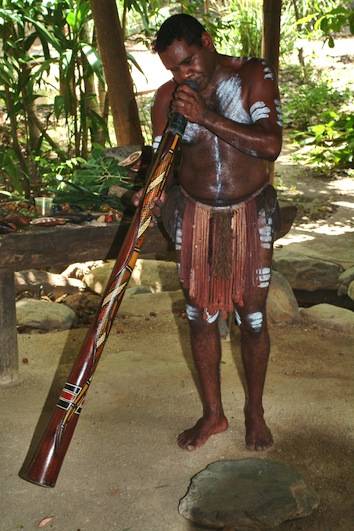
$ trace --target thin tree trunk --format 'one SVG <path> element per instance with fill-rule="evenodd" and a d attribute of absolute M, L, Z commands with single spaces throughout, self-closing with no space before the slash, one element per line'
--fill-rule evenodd
<path fill-rule="evenodd" d="M 9 89 L 5 85 L 5 94 L 7 111 L 10 119 L 10 123 L 12 144 L 17 157 L 19 162 L 21 173 L 21 182 L 23 190 L 25 194 L 26 198 L 30 198 L 31 193 L 30 180 L 29 182 L 30 169 L 25 157 L 23 154 L 19 139 L 16 117 L 13 110 L 13 104 L 11 95 Z"/>
<path fill-rule="evenodd" d="M 82 55 L 83 77 L 85 92 L 85 107 L 87 114 L 94 113 L 102 117 L 95 81 L 95 76 L 91 71 L 89 74 L 88 63 L 86 57 L 83 53 Z M 105 146 L 105 133 L 102 127 L 92 119 L 90 129 L 91 143 L 96 143 Z M 86 23 L 82 30 L 82 39 L 86 42 L 90 42 L 95 40 L 95 34 L 91 39 L 88 22 Z"/>
<path fill-rule="evenodd" d="M 279 66 L 279 55 L 280 33 L 281 7 L 282 0 L 263 0 L 263 31 L 262 54 L 268 63 L 274 70 L 277 75 Z"/>
<path fill-rule="evenodd" d="M 97 33 L 97 39 L 105 72 L 108 89 L 109 100 L 113 116 L 114 127 L 118 145 L 139 144 L 143 144 L 143 139 L 140 123 L 137 105 L 134 95 L 132 79 L 131 78 L 119 19 L 115 0 L 107 0 L 103 3 L 99 0 L 91 0 L 91 5 Z"/>
<path fill-rule="evenodd" d="M 263 0 L 263 30 L 262 53 L 263 57 L 274 70 L 277 76 L 278 75 L 279 63 L 280 29 L 281 13 L 281 0 Z M 273 182 L 274 178 L 274 163 L 270 162 L 268 165 L 270 178 L 270 182 Z"/>
<path fill-rule="evenodd" d="M 303 49 L 301 46 L 298 50 L 298 56 L 299 62 L 302 68 L 303 72 L 304 79 L 306 80 L 307 76 L 306 71 L 306 67 L 304 58 Z M 296 0 L 292 0 L 295 16 L 296 21 L 298 21 L 301 17 Z"/>

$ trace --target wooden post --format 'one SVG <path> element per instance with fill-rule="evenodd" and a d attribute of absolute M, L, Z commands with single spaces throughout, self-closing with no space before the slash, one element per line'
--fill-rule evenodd
<path fill-rule="evenodd" d="M 0 385 L 10 384 L 15 383 L 18 379 L 18 354 L 17 341 L 16 318 L 15 289 L 14 273 L 12 271 L 0 270 Z"/>
<path fill-rule="evenodd" d="M 135 99 L 132 80 L 130 74 L 124 42 L 122 30 L 115 0 L 91 0 L 92 11 L 96 30 L 97 40 L 104 69 L 108 89 L 109 101 L 111 107 L 116 137 L 119 145 L 128 145 L 143 144 L 143 138 L 141 130 L 137 104 Z"/>
<path fill-rule="evenodd" d="M 279 61 L 280 33 L 281 9 L 282 0 L 263 0 L 263 28 L 262 51 L 262 55 L 267 62 L 274 70 L 278 77 Z M 274 163 L 270 162 L 269 164 L 270 176 L 270 182 L 273 182 L 274 178 Z"/>
<path fill-rule="evenodd" d="M 280 30 L 281 12 L 281 0 L 263 0 L 263 30 L 262 55 L 267 62 L 275 71 L 278 75 L 279 61 Z"/>

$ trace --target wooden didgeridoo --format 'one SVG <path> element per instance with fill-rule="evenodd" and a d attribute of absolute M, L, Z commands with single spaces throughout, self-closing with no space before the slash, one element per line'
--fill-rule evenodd
<path fill-rule="evenodd" d="M 59 398 L 45 431 L 26 470 L 20 472 L 20 477 L 38 485 L 48 487 L 54 487 L 75 428 L 88 390 L 118 309 L 122 300 L 144 240 L 145 233 L 149 226 L 152 216 L 151 210 L 155 202 L 161 195 L 179 143 L 186 125 L 186 119 L 178 113 L 173 113 L 170 120 L 148 173 L 143 199 L 134 216 L 132 223 L 124 240 L 104 293 L 94 321 L 89 330 Z"/>

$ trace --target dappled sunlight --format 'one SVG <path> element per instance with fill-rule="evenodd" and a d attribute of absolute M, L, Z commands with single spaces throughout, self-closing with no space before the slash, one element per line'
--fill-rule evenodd
<path fill-rule="evenodd" d="M 349 232 L 354 232 L 354 227 L 346 222 L 336 221 L 329 223 L 324 220 L 318 220 L 305 223 L 299 223 L 294 230 L 308 231 L 314 233 L 328 235 L 338 235 L 343 234 Z"/>
<path fill-rule="evenodd" d="M 342 201 L 337 201 L 333 202 L 334 205 L 339 206 L 346 208 L 354 209 L 354 202 Z"/>
<path fill-rule="evenodd" d="M 348 177 L 344 178 L 340 178 L 335 180 L 328 183 L 328 188 L 332 190 L 336 191 L 340 193 L 350 194 L 354 196 L 354 178 Z"/>
<path fill-rule="evenodd" d="M 294 232 L 290 232 L 284 237 L 278 240 L 275 244 L 275 248 L 283 247 L 294 243 L 301 243 L 306 242 L 312 240 L 314 240 L 314 237 L 307 234 L 301 234 Z"/>

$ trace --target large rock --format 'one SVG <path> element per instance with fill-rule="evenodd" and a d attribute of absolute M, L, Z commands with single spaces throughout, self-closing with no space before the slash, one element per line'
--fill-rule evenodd
<path fill-rule="evenodd" d="M 338 280 L 339 276 L 343 271 L 343 267 L 337 263 L 309 257 L 298 255 L 290 251 L 284 251 L 282 248 L 283 253 L 275 252 L 273 262 L 273 267 L 287 278 L 292 288 L 301 290 L 314 291 L 321 289 L 336 290 L 339 284 Z"/>
<path fill-rule="evenodd" d="M 73 278 L 68 278 L 63 275 L 39 270 L 25 270 L 20 272 L 15 272 L 15 287 L 17 293 L 25 292 L 29 292 L 34 296 L 46 295 L 53 294 L 56 298 L 67 293 L 73 293 L 85 290 L 86 286 L 81 280 Z"/>
<path fill-rule="evenodd" d="M 67 329 L 72 326 L 76 318 L 75 312 L 71 309 L 63 304 L 56 303 L 43 300 L 29 299 L 22 299 L 16 303 L 17 326 L 46 330 L 59 329 Z"/>
<path fill-rule="evenodd" d="M 285 277 L 277 271 L 273 271 L 267 302 L 267 318 L 270 323 L 286 323 L 295 322 L 300 319 L 300 315 L 297 301 L 289 283 Z"/>
<path fill-rule="evenodd" d="M 302 476 L 288 465 L 273 461 L 251 458 L 242 460 L 218 461 L 213 463 L 193 477 L 187 495 L 180 501 L 179 508 L 180 514 L 198 524 L 218 529 L 226 527 L 241 530 L 272 528 L 279 526 L 282 522 L 307 516 L 319 505 L 319 499 L 316 493 L 306 485 Z"/>
<path fill-rule="evenodd" d="M 140 286 L 144 286 L 149 287 L 150 291 L 154 293 L 164 291 L 173 291 L 179 289 L 180 285 L 177 273 L 175 262 L 165 261 L 138 259 L 129 283 L 129 287 Z M 102 294 L 112 270 L 115 261 L 109 260 L 104 265 L 93 270 L 84 277 L 84 281 L 88 287 L 97 293 Z"/>
<path fill-rule="evenodd" d="M 347 294 L 353 301 L 354 299 L 354 281 L 352 281 L 349 285 L 348 287 Z"/>
<path fill-rule="evenodd" d="M 301 315 L 307 322 L 329 329 L 337 330 L 346 333 L 354 333 L 354 312 L 350 310 L 328 304 L 320 304 L 301 310 Z"/>
<path fill-rule="evenodd" d="M 83 280 L 84 276 L 97 267 L 101 267 L 106 263 L 102 260 L 94 260 L 96 261 L 91 261 L 75 263 L 71 264 L 63 271 L 62 271 L 61 275 L 70 278 L 74 278 L 78 279 Z"/>

